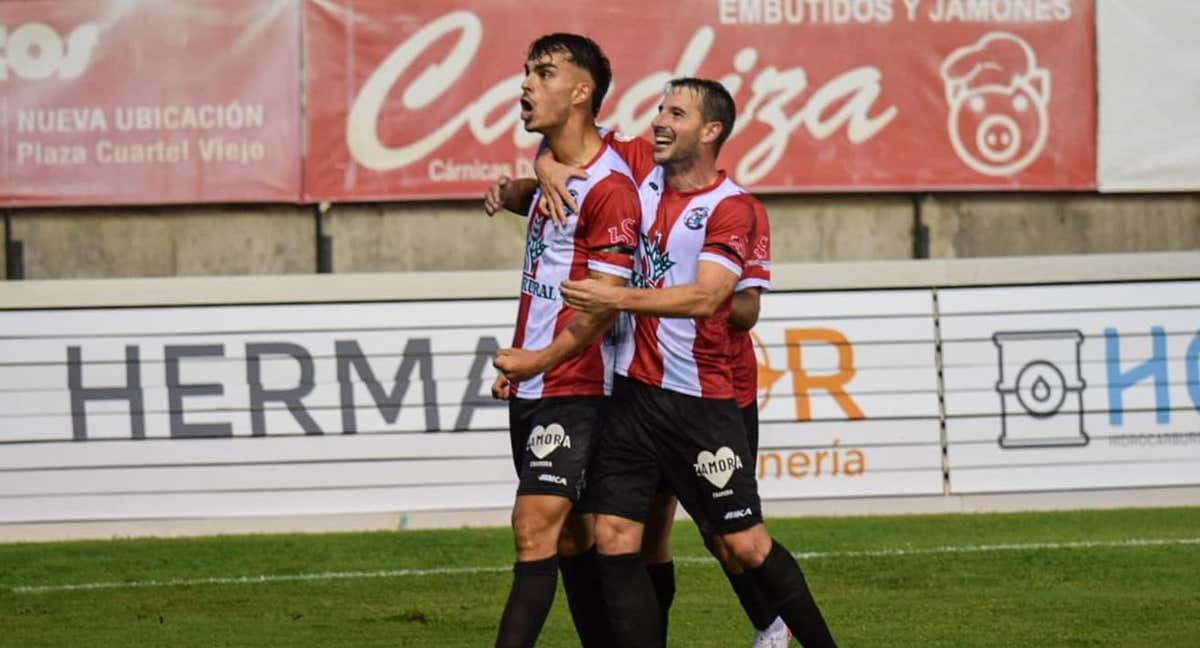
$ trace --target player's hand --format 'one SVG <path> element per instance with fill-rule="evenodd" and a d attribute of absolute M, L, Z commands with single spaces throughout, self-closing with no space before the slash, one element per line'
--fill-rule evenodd
<path fill-rule="evenodd" d="M 510 177 L 501 175 L 494 184 L 487 189 L 484 196 L 484 209 L 486 214 L 490 217 L 504 207 L 504 191 L 510 182 Z"/>
<path fill-rule="evenodd" d="M 560 286 L 560 291 L 566 305 L 578 311 L 588 313 L 599 313 L 619 309 L 620 298 L 623 288 L 605 283 L 590 278 L 578 281 L 564 281 Z"/>
<path fill-rule="evenodd" d="M 567 225 L 568 210 L 578 212 L 578 205 L 575 199 L 570 193 L 568 183 L 572 178 L 587 179 L 590 175 L 583 169 L 558 163 L 550 150 L 546 148 L 535 160 L 535 171 L 542 195 L 539 200 L 538 211 L 548 217 L 559 227 Z"/>
<path fill-rule="evenodd" d="M 491 394 L 494 399 L 499 400 L 509 400 L 511 393 L 511 384 L 509 379 L 505 374 L 501 373 L 496 378 L 491 388 Z"/>
<path fill-rule="evenodd" d="M 518 382 L 526 380 L 544 372 L 540 356 L 535 352 L 523 349 L 512 348 L 498 350 L 493 366 L 510 380 Z"/>

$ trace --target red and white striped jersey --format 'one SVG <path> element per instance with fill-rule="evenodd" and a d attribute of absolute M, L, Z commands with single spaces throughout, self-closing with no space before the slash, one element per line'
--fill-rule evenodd
<path fill-rule="evenodd" d="M 679 193 L 666 186 L 663 168 L 652 164 L 652 145 L 642 140 L 626 140 L 610 135 L 606 137 L 628 162 L 639 185 L 642 216 L 633 280 L 634 287 L 653 289 L 694 283 L 700 261 L 716 262 L 740 277 L 753 233 L 757 201 L 722 172 L 712 186 L 693 192 Z M 636 315 L 624 317 L 621 327 L 623 338 L 617 352 L 617 373 L 636 380 L 692 396 L 719 399 L 733 399 L 732 377 L 729 362 L 730 348 L 729 299 L 709 318 L 664 318 Z"/>
<path fill-rule="evenodd" d="M 770 228 L 769 220 L 764 206 L 756 201 L 755 206 L 755 232 L 751 251 L 743 266 L 743 273 L 736 286 L 735 293 L 750 288 L 757 288 L 764 291 L 769 290 L 771 277 Z M 731 329 L 731 365 L 735 399 L 740 409 L 746 407 L 757 401 L 757 383 L 758 363 L 749 331 Z"/>
<path fill-rule="evenodd" d="M 629 167 L 607 144 L 585 168 L 589 175 L 586 180 L 572 179 L 567 185 L 579 208 L 579 213 L 569 213 L 567 225 L 558 229 L 549 219 L 535 213 L 539 195 L 535 193 L 528 220 L 519 308 L 513 344 L 517 348 L 535 350 L 547 347 L 575 313 L 564 305 L 558 288 L 563 280 L 583 280 L 592 271 L 629 279 L 631 272 L 641 206 Z M 612 349 L 603 350 L 601 340 L 597 340 L 583 352 L 545 373 L 513 385 L 513 395 L 528 399 L 558 396 L 588 396 L 605 394 L 612 372 Z"/>

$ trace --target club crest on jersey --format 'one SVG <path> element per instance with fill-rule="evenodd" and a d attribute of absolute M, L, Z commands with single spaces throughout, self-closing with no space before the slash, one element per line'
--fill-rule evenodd
<path fill-rule="evenodd" d="M 715 453 L 705 450 L 698 453 L 694 466 L 697 476 L 702 477 L 719 489 L 724 488 L 733 475 L 735 470 L 743 468 L 743 461 L 728 446 L 719 448 Z"/>
<path fill-rule="evenodd" d="M 690 209 L 683 222 L 687 228 L 693 230 L 700 230 L 704 225 L 705 221 L 709 215 L 709 209 L 702 206 Z"/>
<path fill-rule="evenodd" d="M 657 231 L 652 242 L 644 233 L 640 233 L 640 262 L 638 272 L 634 272 L 633 281 L 634 287 L 643 288 L 655 288 L 660 286 L 666 274 L 677 263 L 671 259 L 668 251 L 663 250 L 661 245 L 662 233 Z"/>
<path fill-rule="evenodd" d="M 579 196 L 578 192 L 574 189 L 568 189 L 568 193 L 569 193 L 573 201 L 578 205 Z M 567 216 L 573 215 L 574 211 L 564 201 L 563 208 L 564 214 Z"/>

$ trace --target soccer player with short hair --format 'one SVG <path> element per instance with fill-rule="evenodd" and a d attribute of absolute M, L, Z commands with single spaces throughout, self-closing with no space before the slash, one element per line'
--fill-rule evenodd
<path fill-rule="evenodd" d="M 563 282 L 562 293 L 569 307 L 599 315 L 615 310 L 626 311 L 618 356 L 611 417 L 588 487 L 599 515 L 596 530 L 605 598 L 618 645 L 643 647 L 663 644 L 654 591 L 641 560 L 642 532 L 661 479 L 665 481 L 706 535 L 718 536 L 732 560 L 747 573 L 805 647 L 835 645 L 795 559 L 768 535 L 762 521 L 753 461 L 734 395 L 729 360 L 731 297 L 752 251 L 757 201 L 715 167 L 717 152 L 733 128 L 735 109 L 729 93 L 717 82 L 690 78 L 671 81 L 653 124 L 654 148 L 626 158 L 639 182 L 643 216 L 633 287 L 605 285 L 589 280 Z"/>
<path fill-rule="evenodd" d="M 589 178 L 571 181 L 578 208 L 553 225 L 535 210 L 529 214 L 518 317 L 512 348 L 499 351 L 494 365 L 501 371 L 492 388 L 493 396 L 509 401 L 511 444 L 519 482 L 512 518 L 516 550 L 513 583 L 500 624 L 496 646 L 503 648 L 533 647 L 552 604 L 560 567 L 573 616 L 586 646 L 610 645 L 603 616 L 590 516 L 573 509 L 583 493 L 586 470 L 605 424 L 606 382 L 611 373 L 612 350 L 604 348 L 599 338 L 611 325 L 614 313 L 578 313 L 565 307 L 558 286 L 566 280 L 585 280 L 612 287 L 624 285 L 631 273 L 640 208 L 636 187 L 626 164 L 602 140 L 593 122 L 611 78 L 610 64 L 596 44 L 582 35 L 557 33 L 541 37 L 529 47 L 521 96 L 521 117 L 527 130 L 542 133 L 556 161 L 587 169 Z"/>

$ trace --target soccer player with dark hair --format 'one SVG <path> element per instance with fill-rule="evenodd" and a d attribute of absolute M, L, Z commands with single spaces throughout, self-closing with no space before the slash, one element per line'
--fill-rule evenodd
<path fill-rule="evenodd" d="M 750 446 L 734 396 L 729 360 L 731 298 L 754 249 L 756 213 L 762 205 L 716 168 L 717 153 L 732 130 L 735 114 L 732 98 L 718 82 L 687 78 L 670 82 L 654 123 L 654 144 L 631 142 L 624 156 L 639 184 L 643 211 L 632 287 L 611 286 L 588 280 L 563 282 L 562 292 L 568 306 L 590 314 L 624 311 L 610 421 L 589 486 L 599 516 L 596 529 L 606 601 L 618 646 L 661 646 L 664 640 L 653 588 L 641 555 L 644 527 L 661 480 L 666 482 L 706 535 L 717 539 L 731 561 L 747 574 L 805 647 L 832 646 L 834 642 L 799 567 L 788 551 L 772 539 L 763 526 Z"/>
<path fill-rule="evenodd" d="M 494 397 L 509 401 L 511 444 L 519 483 L 512 519 L 516 550 L 513 582 L 495 642 L 499 648 L 527 648 L 535 643 L 553 601 L 560 568 L 574 620 L 586 647 L 611 645 L 605 620 L 590 516 L 577 509 L 585 483 L 585 473 L 605 424 L 607 383 L 611 376 L 612 352 L 600 339 L 615 317 L 612 313 L 580 313 L 565 307 L 558 287 L 562 282 L 586 280 L 610 287 L 624 286 L 631 273 L 640 209 L 636 187 L 626 164 L 601 140 L 594 119 L 611 79 L 610 65 L 595 42 L 575 34 L 553 34 L 537 39 L 528 50 L 520 106 L 525 129 L 543 134 L 549 151 L 558 162 L 587 169 L 588 178 L 572 180 L 569 189 L 576 197 L 578 209 L 562 215 L 562 222 L 553 224 L 535 209 L 529 212 L 518 318 L 512 348 L 499 351 L 494 364 L 501 372 L 492 388 Z"/>

